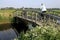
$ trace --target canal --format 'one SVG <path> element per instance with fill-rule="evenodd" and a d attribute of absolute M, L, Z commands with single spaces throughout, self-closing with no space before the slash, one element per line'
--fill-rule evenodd
<path fill-rule="evenodd" d="M 17 33 L 16 32 L 12 27 L 11 23 L 0 23 L 0 40 L 14 40 L 14 38 L 17 38 Z"/>

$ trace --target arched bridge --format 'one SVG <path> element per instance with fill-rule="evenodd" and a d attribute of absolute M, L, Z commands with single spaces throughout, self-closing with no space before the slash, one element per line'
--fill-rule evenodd
<path fill-rule="evenodd" d="M 43 14 L 39 12 L 35 11 L 32 11 L 24 10 L 22 11 L 15 11 L 14 13 L 14 17 L 17 17 L 25 20 L 28 21 L 36 23 L 38 25 L 40 25 L 42 21 L 43 23 L 44 19 L 46 22 L 51 19 L 53 23 L 54 20 L 56 23 L 60 23 L 60 17 L 54 15 L 48 14 Z"/>

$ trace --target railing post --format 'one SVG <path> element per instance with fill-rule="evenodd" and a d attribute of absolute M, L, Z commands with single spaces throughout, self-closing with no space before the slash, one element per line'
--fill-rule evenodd
<path fill-rule="evenodd" d="M 44 22 L 46 22 L 46 15 L 44 15 Z M 49 16 L 49 18 L 50 18 L 50 17 Z"/>
<path fill-rule="evenodd" d="M 41 18 L 41 14 L 39 12 L 37 16 L 38 16 L 38 21 L 41 22 L 39 21 L 43 18 Z"/>
<path fill-rule="evenodd" d="M 49 15 L 49 23 L 51 23 L 51 20 Z"/>
<path fill-rule="evenodd" d="M 22 18 L 24 18 L 24 10 L 22 10 Z"/>
<path fill-rule="evenodd" d="M 28 19 L 28 12 L 26 12 L 26 19 Z"/>
<path fill-rule="evenodd" d="M 35 22 L 37 22 L 37 14 L 36 12 L 36 17 Z"/>
<path fill-rule="evenodd" d="M 21 16 L 19 17 L 22 17 L 22 13 L 21 11 Z"/>
<path fill-rule="evenodd" d="M 22 10 L 21 16 L 23 19 L 23 12 Z"/>
<path fill-rule="evenodd" d="M 32 17 L 31 15 L 32 18 L 32 22 L 33 20 L 33 13 L 32 11 Z"/>
<path fill-rule="evenodd" d="M 54 22 L 55 22 L 54 18 L 53 21 Z"/>

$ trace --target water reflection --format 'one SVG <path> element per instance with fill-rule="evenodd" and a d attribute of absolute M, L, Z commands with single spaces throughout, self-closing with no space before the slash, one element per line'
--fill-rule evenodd
<path fill-rule="evenodd" d="M 11 24 L 12 23 L 0 23 L 0 31 L 10 29 L 12 27 Z"/>
<path fill-rule="evenodd" d="M 10 24 L 0 24 L 0 40 L 12 40 L 17 37 L 16 32 L 12 29 Z"/>

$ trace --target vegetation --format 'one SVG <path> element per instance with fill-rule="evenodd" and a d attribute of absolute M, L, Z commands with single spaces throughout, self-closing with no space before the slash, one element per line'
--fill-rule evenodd
<path fill-rule="evenodd" d="M 50 20 L 46 22 L 45 21 L 40 24 L 42 25 L 38 26 L 34 27 L 36 28 L 32 28 L 32 29 L 27 31 L 26 33 L 22 32 L 20 34 L 18 38 L 18 40 L 60 40 L 60 25 L 55 23 L 56 22 L 51 22 L 51 20 Z"/>
<path fill-rule="evenodd" d="M 15 10 L 10 10 L 6 9 L 8 10 L 3 9 L 5 10 L 0 10 L 0 22 L 9 22 L 10 18 L 12 18 L 13 14 L 11 13 Z"/>
<path fill-rule="evenodd" d="M 20 33 L 19 37 L 17 38 L 18 40 L 60 40 L 60 25 L 59 24 L 57 24 L 55 22 L 50 22 L 49 20 L 48 22 L 43 22 L 43 23 L 41 23 L 41 25 L 40 26 L 36 26 L 36 27 L 31 29 L 31 30 L 28 30 L 26 33 L 22 32 Z M 11 27 L 8 27 L 9 25 L 7 25 L 7 27 L 4 27 L 6 23 L 11 23 L 11 21 L 13 17 L 13 13 L 16 9 L 13 8 L 2 8 L 2 9 L 0 9 L 0 24 L 4 24 L 4 26 L 2 26 L 0 25 L 0 30 L 6 29 Z M 57 9 L 56 10 L 55 9 L 51 9 L 52 11 L 50 11 L 50 9 L 46 12 L 50 14 L 54 14 L 54 15 L 57 15 L 60 16 L 60 9 L 57 10 Z M 34 9 L 34 10 L 40 10 L 40 9 Z M 20 13 L 20 9 L 18 9 Z M 32 8 L 29 8 L 33 10 Z M 27 8 L 26 8 L 27 9 Z M 31 12 L 30 12 L 31 13 Z M 53 13 L 54 12 L 54 13 Z M 31 14 L 30 14 L 31 15 Z M 42 22 L 42 21 L 41 22 Z"/>
<path fill-rule="evenodd" d="M 52 10 L 47 10 L 48 15 L 49 14 L 51 14 L 55 15 L 60 16 L 60 9 L 56 10 L 57 9 L 50 9 Z"/>
<path fill-rule="evenodd" d="M 0 31 L 3 30 L 5 30 L 11 28 L 11 25 L 10 24 L 13 17 L 13 12 L 16 10 L 12 9 L 0 9 Z"/>

